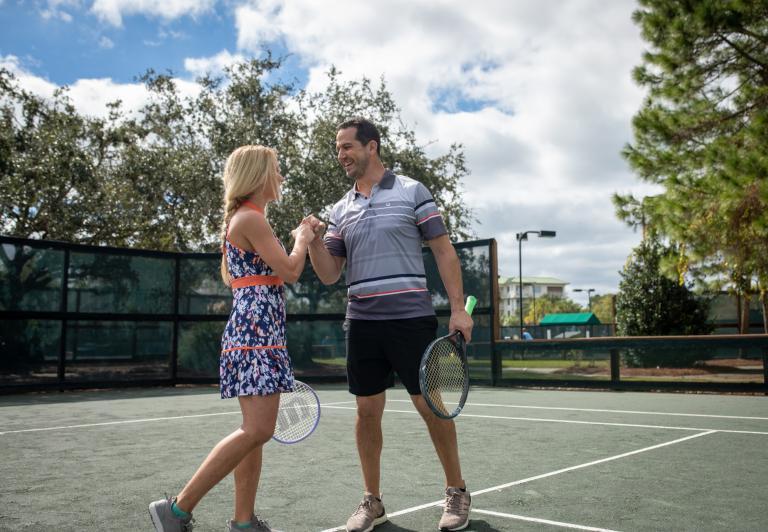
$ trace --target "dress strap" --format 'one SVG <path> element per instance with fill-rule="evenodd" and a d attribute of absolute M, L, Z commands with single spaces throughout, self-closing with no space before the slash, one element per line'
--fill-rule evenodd
<path fill-rule="evenodd" d="M 264 209 L 263 209 L 254 203 L 249 200 L 245 200 L 242 204 L 242 205 L 258 212 L 263 215 L 264 213 Z"/>
<path fill-rule="evenodd" d="M 256 211 L 263 215 L 265 214 L 263 209 L 261 208 L 257 205 L 249 200 L 245 200 L 241 205 Z M 227 225 L 226 232 L 226 236 L 228 239 L 229 233 L 229 223 Z"/>

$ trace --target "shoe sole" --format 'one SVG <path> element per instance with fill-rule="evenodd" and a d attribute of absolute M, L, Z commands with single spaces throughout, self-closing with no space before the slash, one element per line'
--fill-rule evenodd
<path fill-rule="evenodd" d="M 441 532 L 454 532 L 462 530 L 468 527 L 469 523 L 470 523 L 470 519 L 468 518 L 461 526 L 453 528 L 449 528 L 445 527 L 437 529 Z"/>
<path fill-rule="evenodd" d="M 375 519 L 374 520 L 369 528 L 365 529 L 360 532 L 371 532 L 375 527 L 388 521 L 388 517 L 385 512 L 385 514 Z M 345 531 L 349 532 L 349 529 L 345 527 Z"/>
<path fill-rule="evenodd" d="M 151 504 L 148 509 L 152 523 L 156 530 L 156 532 L 165 532 L 165 531 L 160 518 L 155 508 Z"/>

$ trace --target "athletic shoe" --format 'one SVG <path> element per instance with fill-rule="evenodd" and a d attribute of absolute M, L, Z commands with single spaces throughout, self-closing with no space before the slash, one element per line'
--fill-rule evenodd
<path fill-rule="evenodd" d="M 194 521 L 191 515 L 187 518 L 183 519 L 176 516 L 173 512 L 171 508 L 172 503 L 175 502 L 175 498 L 167 498 L 152 502 L 149 506 L 149 511 L 152 522 L 157 532 L 188 532 L 192 531 Z"/>
<path fill-rule="evenodd" d="M 228 532 L 277 532 L 272 529 L 266 521 L 261 520 L 258 516 L 254 514 L 251 519 L 249 527 L 245 528 L 239 528 L 235 526 L 236 521 L 232 520 L 228 520 Z"/>
<path fill-rule="evenodd" d="M 368 532 L 372 531 L 374 527 L 387 521 L 387 517 L 385 509 L 381 499 L 376 497 L 372 494 L 366 493 L 362 501 L 358 506 L 356 510 L 348 520 L 346 524 L 346 530 L 349 532 Z"/>
<path fill-rule="evenodd" d="M 457 531 L 462 530 L 468 526 L 469 522 L 469 514 L 471 503 L 471 497 L 469 491 L 462 491 L 460 488 L 450 487 L 446 489 L 446 499 L 443 513 L 439 523 L 439 531 Z"/>

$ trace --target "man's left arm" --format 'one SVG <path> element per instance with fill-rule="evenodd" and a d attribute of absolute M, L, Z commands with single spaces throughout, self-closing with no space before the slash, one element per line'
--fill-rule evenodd
<path fill-rule="evenodd" d="M 448 295 L 451 308 L 451 314 L 449 322 L 449 332 L 457 330 L 461 331 L 467 343 L 470 343 L 473 321 L 464 308 L 463 293 L 463 285 L 460 261 L 447 233 L 427 241 L 434 255 L 442 282 Z"/>

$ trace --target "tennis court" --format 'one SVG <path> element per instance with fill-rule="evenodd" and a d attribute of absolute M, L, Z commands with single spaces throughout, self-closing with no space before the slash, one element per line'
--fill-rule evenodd
<path fill-rule="evenodd" d="M 640 530 L 752 531 L 764 528 L 768 518 L 765 500 L 768 475 L 768 404 L 763 396 L 506 389 L 473 387 L 463 413 L 457 419 L 464 475 L 474 500 L 469 531 Z M 237 402 L 219 400 L 216 387 L 96 391 L 0 396 L 0 479 L 0 530 L 151 530 L 146 505 L 165 493 L 176 494 L 214 444 L 238 424 Z M 258 511 L 279 531 L 340 530 L 362 495 L 354 438 L 354 401 L 343 385 L 316 385 L 323 407 L 319 427 L 309 439 L 294 445 L 267 443 L 260 492 L 257 498 Z M 426 430 L 402 387 L 390 391 L 385 415 L 382 487 L 390 522 L 375 529 L 383 532 L 436 530 L 444 482 Z M 198 530 L 223 530 L 232 508 L 232 482 L 229 478 L 214 489 L 194 511 Z"/>

